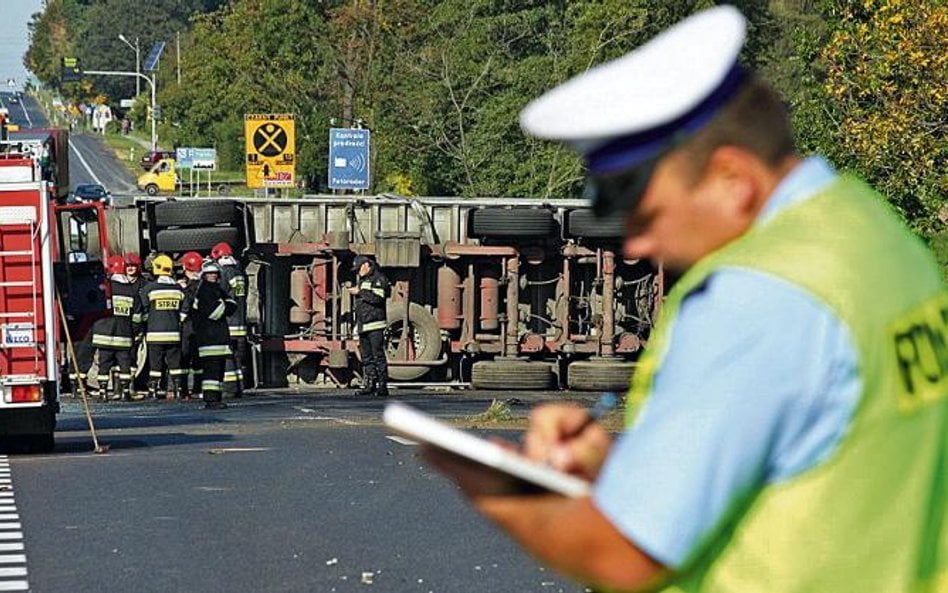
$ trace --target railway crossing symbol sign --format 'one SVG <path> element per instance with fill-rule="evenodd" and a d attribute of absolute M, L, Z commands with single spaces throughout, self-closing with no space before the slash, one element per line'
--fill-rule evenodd
<path fill-rule="evenodd" d="M 249 188 L 290 187 L 295 186 L 295 122 L 293 114 L 247 114 L 245 120 L 246 170 L 247 184 Z"/>

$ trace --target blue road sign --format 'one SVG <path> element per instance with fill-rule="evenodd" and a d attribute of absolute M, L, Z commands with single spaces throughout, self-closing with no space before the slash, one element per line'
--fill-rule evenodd
<path fill-rule="evenodd" d="M 176 168 L 183 169 L 195 169 L 216 170 L 216 164 L 217 160 L 216 149 L 212 148 L 202 148 L 180 147 L 176 149 Z"/>
<path fill-rule="evenodd" d="M 165 42 L 161 41 L 155 43 L 144 61 L 143 71 L 150 72 L 157 70 L 159 60 L 162 52 L 165 47 Z"/>
<path fill-rule="evenodd" d="M 328 184 L 331 189 L 348 189 L 363 190 L 370 188 L 370 178 L 369 155 L 371 131 L 367 129 L 351 128 L 330 128 L 329 153 Z"/>

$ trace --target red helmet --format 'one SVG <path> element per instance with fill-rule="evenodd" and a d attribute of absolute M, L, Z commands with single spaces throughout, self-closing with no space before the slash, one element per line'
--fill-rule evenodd
<path fill-rule="evenodd" d="M 180 257 L 180 263 L 184 270 L 192 272 L 199 272 L 203 264 L 203 257 L 197 252 L 192 251 L 184 254 Z"/>
<path fill-rule="evenodd" d="M 214 259 L 218 259 L 225 256 L 231 256 L 233 253 L 231 246 L 225 242 L 220 242 L 212 247 L 211 252 L 211 257 Z"/>
<path fill-rule="evenodd" d="M 106 261 L 106 269 L 109 275 L 116 274 L 123 274 L 125 270 L 125 261 L 123 257 L 119 255 L 111 255 Z"/>
<path fill-rule="evenodd" d="M 136 266 L 141 267 L 142 261 L 139 255 L 135 253 L 126 253 L 124 256 L 125 265 L 129 266 L 133 265 Z"/>

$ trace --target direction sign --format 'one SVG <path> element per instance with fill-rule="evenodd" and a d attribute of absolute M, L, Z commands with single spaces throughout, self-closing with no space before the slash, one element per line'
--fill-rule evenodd
<path fill-rule="evenodd" d="M 162 52 L 165 47 L 166 43 L 160 40 L 153 45 L 144 62 L 143 70 L 147 72 L 152 72 L 157 69 L 159 60 Z"/>
<path fill-rule="evenodd" d="M 295 122 L 293 114 L 247 114 L 245 120 L 246 174 L 248 188 L 291 187 L 295 185 Z"/>
<path fill-rule="evenodd" d="M 369 154 L 371 135 L 370 130 L 357 128 L 330 128 L 329 153 L 328 184 L 331 189 L 368 189 L 370 185 L 370 177 Z"/>
<path fill-rule="evenodd" d="M 182 169 L 209 170 L 216 170 L 217 156 L 215 148 L 204 148 L 178 147 L 176 151 L 175 163 L 177 168 Z"/>

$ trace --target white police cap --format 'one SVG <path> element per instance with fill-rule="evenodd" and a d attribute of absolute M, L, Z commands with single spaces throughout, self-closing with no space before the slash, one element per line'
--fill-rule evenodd
<path fill-rule="evenodd" d="M 642 191 L 656 158 L 678 139 L 690 135 L 706 124 L 741 85 L 747 74 L 738 64 L 737 58 L 746 37 L 746 20 L 735 7 L 718 6 L 690 16 L 623 57 L 599 66 L 573 78 L 536 99 L 521 112 L 520 123 L 525 132 L 538 137 L 567 143 L 584 156 L 591 176 L 613 175 L 646 164 L 645 178 L 634 181 Z M 603 214 L 619 205 L 609 204 L 594 190 L 591 197 L 598 212 Z"/>

